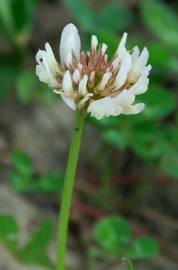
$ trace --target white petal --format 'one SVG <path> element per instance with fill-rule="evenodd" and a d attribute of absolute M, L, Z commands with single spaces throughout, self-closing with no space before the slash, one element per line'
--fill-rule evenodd
<path fill-rule="evenodd" d="M 61 37 L 60 46 L 60 55 L 61 63 L 64 64 L 69 65 L 69 62 L 67 58 L 68 54 L 73 52 L 75 55 L 78 61 L 79 61 L 80 55 L 81 44 L 80 37 L 78 33 L 78 30 L 75 25 L 74 25 L 70 23 L 64 27 Z M 71 65 L 71 62 L 70 63 Z"/>
<path fill-rule="evenodd" d="M 45 51 L 39 50 L 36 55 L 36 59 L 39 64 L 36 67 L 36 74 L 39 78 L 39 80 L 46 83 L 51 87 L 53 88 L 58 87 L 58 82 L 55 77 L 55 76 L 52 72 L 51 66 L 49 65 L 46 53 Z M 57 70 L 56 71 L 57 73 Z"/>
<path fill-rule="evenodd" d="M 40 65 L 37 65 L 36 68 L 36 74 L 39 78 L 39 80 L 43 82 L 48 83 L 49 80 L 47 72 L 44 71 Z"/>
<path fill-rule="evenodd" d="M 76 69 L 73 74 L 73 80 L 77 85 L 80 79 L 80 73 L 78 69 Z"/>
<path fill-rule="evenodd" d="M 145 47 L 140 55 L 137 59 L 135 59 L 133 67 L 131 71 L 132 77 L 133 75 L 136 79 L 142 72 L 142 71 L 144 68 L 148 60 L 149 54 L 147 48 Z"/>
<path fill-rule="evenodd" d="M 91 115 L 99 120 L 103 118 L 103 117 L 116 116 L 120 115 L 122 110 L 121 106 L 118 104 L 114 102 L 113 98 L 109 97 L 104 97 L 104 98 L 91 102 L 88 108 L 87 112 L 90 113 L 91 113 Z"/>
<path fill-rule="evenodd" d="M 81 108 L 85 105 L 83 104 L 87 102 L 85 101 L 88 101 L 90 98 L 91 97 L 93 96 L 93 93 L 89 93 L 79 102 L 78 107 Z"/>
<path fill-rule="evenodd" d="M 104 57 L 105 62 L 109 61 L 108 60 L 108 55 L 106 53 Z"/>
<path fill-rule="evenodd" d="M 138 78 L 137 82 L 130 87 L 129 91 L 136 95 L 141 94 L 147 91 L 149 82 L 149 79 L 147 78 L 151 69 L 151 65 L 148 65 L 148 66 L 144 68 L 140 77 Z"/>
<path fill-rule="evenodd" d="M 144 104 L 142 103 L 141 103 L 134 105 L 133 104 L 135 100 L 135 95 L 134 95 L 129 91 L 125 89 L 125 90 L 122 91 L 117 97 L 113 98 L 113 102 L 115 107 L 119 106 L 121 109 L 121 114 L 129 115 L 130 114 L 137 114 L 141 112 L 144 108 Z"/>
<path fill-rule="evenodd" d="M 137 65 L 138 65 L 143 68 L 143 66 L 144 68 L 148 60 L 149 54 L 147 48 L 145 47 L 139 57 L 137 61 Z"/>
<path fill-rule="evenodd" d="M 37 65 L 36 68 L 36 74 L 41 82 L 47 83 L 49 86 L 49 87 L 53 88 L 57 88 L 59 85 L 58 81 L 50 74 L 49 74 L 45 71 L 43 69 L 42 70 L 40 65 Z"/>
<path fill-rule="evenodd" d="M 95 77 L 95 71 L 92 71 L 90 75 L 90 79 L 89 77 L 91 83 L 92 83 Z"/>
<path fill-rule="evenodd" d="M 126 89 L 124 89 L 119 95 L 114 98 L 113 99 L 114 104 L 117 105 L 123 106 L 123 104 L 132 104 L 134 102 L 135 98 L 135 97 L 131 92 Z"/>
<path fill-rule="evenodd" d="M 68 68 L 69 67 L 72 65 L 72 54 L 73 53 L 70 52 L 66 53 L 65 64 Z"/>
<path fill-rule="evenodd" d="M 132 58 L 132 64 L 134 64 L 138 58 L 139 54 L 140 54 L 140 50 L 139 50 L 138 46 L 135 46 L 133 49 L 131 56 Z"/>
<path fill-rule="evenodd" d="M 117 69 L 118 69 L 120 60 L 118 57 L 114 59 L 112 63 L 112 67 L 115 72 Z"/>
<path fill-rule="evenodd" d="M 48 63 L 48 65 L 50 66 L 51 72 L 55 75 L 56 73 L 57 68 L 58 70 L 58 65 L 54 56 L 51 46 L 50 47 L 49 43 L 46 43 L 45 46 L 46 51 L 46 55 Z"/>
<path fill-rule="evenodd" d="M 98 40 L 96 36 L 94 35 L 92 35 L 91 42 L 91 48 L 96 50 L 98 44 Z"/>
<path fill-rule="evenodd" d="M 142 73 L 140 77 L 143 79 L 143 78 L 147 78 L 152 68 L 152 67 L 153 66 L 149 65 L 147 66 L 142 69 Z"/>
<path fill-rule="evenodd" d="M 71 79 L 70 72 L 67 70 L 64 74 L 62 84 L 62 90 L 65 92 L 63 93 L 69 94 L 73 92 L 72 80 Z"/>
<path fill-rule="evenodd" d="M 106 72 L 103 76 L 103 77 L 99 86 L 99 90 L 103 90 L 106 86 L 108 82 L 112 75 L 112 73 L 110 72 Z"/>
<path fill-rule="evenodd" d="M 81 72 L 83 68 L 83 65 L 80 63 L 79 62 L 78 67 L 79 71 Z"/>
<path fill-rule="evenodd" d="M 37 54 L 36 55 L 36 60 L 38 64 L 41 64 L 43 60 L 43 54 L 44 50 L 38 50 Z"/>
<path fill-rule="evenodd" d="M 56 61 L 52 50 L 49 44 L 47 42 L 45 45 L 46 52 L 45 50 L 39 50 L 36 55 L 36 60 L 38 64 L 36 67 L 36 73 L 39 78 L 40 81 L 47 83 L 50 87 L 54 88 L 59 86 L 59 84 L 56 78 L 57 73 L 60 73 L 59 66 L 58 68 L 58 64 Z"/>
<path fill-rule="evenodd" d="M 49 43 L 47 43 L 49 42 L 45 43 L 45 49 L 48 56 L 49 57 L 53 60 L 55 61 L 55 58 L 51 47 Z"/>
<path fill-rule="evenodd" d="M 128 72 L 130 71 L 131 67 L 131 57 L 129 53 L 126 53 L 125 57 L 121 63 L 121 66 L 115 80 L 115 85 L 117 88 L 121 88 L 124 84 L 126 80 Z"/>
<path fill-rule="evenodd" d="M 113 105 L 111 97 L 104 97 L 104 98 L 91 102 L 87 110 L 88 113 L 91 113 L 91 116 L 97 118 L 99 120 L 103 118 L 105 116 L 107 117 L 113 114 Z"/>
<path fill-rule="evenodd" d="M 106 51 L 108 46 L 104 43 L 103 42 L 101 49 L 102 54 L 104 55 Z"/>
<path fill-rule="evenodd" d="M 88 81 L 88 77 L 89 76 L 85 75 L 84 76 L 80 82 L 79 85 L 79 90 L 78 88 L 79 95 L 84 96 L 87 94 L 87 87 L 86 86 Z"/>
<path fill-rule="evenodd" d="M 137 95 L 142 94 L 146 92 L 148 88 L 149 80 L 147 77 L 146 79 L 145 79 L 142 81 L 137 81 L 128 91 L 135 95 Z"/>
<path fill-rule="evenodd" d="M 143 103 L 139 103 L 135 105 L 134 106 L 135 113 L 133 114 L 137 114 L 140 113 L 144 110 L 145 106 L 145 104 Z"/>
<path fill-rule="evenodd" d="M 74 101 L 74 100 L 71 99 L 71 98 L 61 94 L 61 97 L 66 104 L 67 105 L 73 110 L 76 110 L 76 105 Z"/>
<path fill-rule="evenodd" d="M 121 114 L 122 110 L 121 106 L 117 105 L 114 105 L 113 103 L 113 109 L 112 116 L 117 116 Z"/>
<path fill-rule="evenodd" d="M 125 51 L 125 46 L 128 34 L 125 32 L 122 37 L 118 47 L 116 51 L 117 56 L 118 55 L 121 55 L 123 51 L 124 49 Z"/>
<path fill-rule="evenodd" d="M 115 82 L 116 83 L 114 83 L 117 88 L 118 88 L 122 87 L 125 82 L 127 77 L 128 69 L 126 65 L 122 63 L 119 71 L 116 77 Z"/>
<path fill-rule="evenodd" d="M 126 105 L 122 107 L 122 114 L 128 115 L 133 114 L 137 114 L 141 112 L 142 112 L 145 107 L 146 106 L 142 103 L 139 103 L 135 105 Z"/>

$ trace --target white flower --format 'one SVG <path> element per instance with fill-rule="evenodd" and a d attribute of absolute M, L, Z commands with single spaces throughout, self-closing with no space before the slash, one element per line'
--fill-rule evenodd
<path fill-rule="evenodd" d="M 46 42 L 45 46 L 45 50 L 39 50 L 36 56 L 37 63 L 36 73 L 40 80 L 46 83 L 52 88 L 55 93 L 60 94 L 64 102 L 73 110 L 83 110 L 98 119 L 111 116 L 117 116 L 121 114 L 138 114 L 143 110 L 145 105 L 142 103 L 134 104 L 136 95 L 143 94 L 148 88 L 149 81 L 148 77 L 152 66 L 147 64 L 149 53 L 145 47 L 141 53 L 137 45 L 130 53 L 126 48 L 127 33 L 124 33 L 114 56 L 110 62 L 106 53 L 107 45 L 104 43 L 98 47 L 98 38 L 92 34 L 91 41 L 91 50 L 87 52 L 81 51 L 81 43 L 77 28 L 72 24 L 68 24 L 64 29 L 61 36 L 59 51 L 61 63 L 56 61 L 50 45 Z"/>

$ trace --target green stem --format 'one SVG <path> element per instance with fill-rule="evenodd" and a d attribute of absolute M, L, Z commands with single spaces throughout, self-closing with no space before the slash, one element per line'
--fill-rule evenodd
<path fill-rule="evenodd" d="M 74 181 L 76 170 L 81 139 L 84 123 L 85 114 L 81 112 L 78 112 L 76 118 L 75 128 L 73 133 L 68 160 L 65 178 L 63 191 L 61 204 L 61 208 L 59 218 L 58 236 L 57 249 L 57 259 L 56 270 L 65 270 L 65 259 L 67 240 L 68 227 L 70 210 L 71 206 L 72 197 L 72 193 Z"/>

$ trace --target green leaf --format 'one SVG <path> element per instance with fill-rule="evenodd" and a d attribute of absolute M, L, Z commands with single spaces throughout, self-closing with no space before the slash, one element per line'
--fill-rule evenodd
<path fill-rule="evenodd" d="M 52 233 L 52 225 L 51 220 L 47 219 L 43 221 L 39 227 L 36 232 L 33 233 L 27 245 L 26 244 L 26 249 L 31 249 L 33 247 L 35 249 L 41 249 L 46 248 L 49 243 L 51 239 Z"/>
<path fill-rule="evenodd" d="M 27 192 L 31 191 L 32 182 L 31 181 L 32 179 L 27 177 L 23 175 L 23 176 L 13 171 L 10 171 L 9 174 L 9 178 L 12 186 L 15 190 L 17 192 Z"/>
<path fill-rule="evenodd" d="M 5 245 L 11 249 L 15 249 L 16 245 L 17 245 L 18 231 L 17 225 L 15 221 L 11 216 L 3 214 L 1 214 L 0 217 L 0 240 L 2 240 Z"/>
<path fill-rule="evenodd" d="M 0 1 L 0 17 L 1 29 L 0 29 L 3 34 L 4 37 L 9 38 L 9 39 L 17 44 L 22 44 L 23 46 L 27 39 L 32 26 L 34 14 L 38 0 L 7 0 L 5 1 Z"/>
<path fill-rule="evenodd" d="M 100 249 L 96 247 L 91 247 L 90 249 L 89 247 L 88 255 L 93 258 L 101 258 L 106 255 L 105 254 L 101 249 Z"/>
<path fill-rule="evenodd" d="M 99 27 L 103 29 L 112 31 L 120 31 L 127 27 L 130 23 L 131 23 L 132 19 L 131 15 L 128 10 L 118 3 L 111 3 L 107 4 L 102 8 L 97 17 L 97 27 Z"/>
<path fill-rule="evenodd" d="M 163 156 L 162 157 L 160 164 L 162 170 L 167 174 L 178 179 L 178 146 L 177 142 L 178 134 L 178 126 L 174 126 L 176 125 L 168 127 L 167 125 L 165 132 L 164 133 L 166 137 L 167 141 L 166 150 Z"/>
<path fill-rule="evenodd" d="M 68 9 L 69 9 L 73 16 L 79 24 L 82 27 L 86 30 L 92 29 L 94 27 L 95 23 L 95 15 L 87 3 L 87 1 L 79 0 L 63 0 L 64 3 Z M 80 12 L 80 17 L 79 15 Z"/>
<path fill-rule="evenodd" d="M 156 119 L 161 119 L 169 115 L 175 109 L 176 105 L 176 101 L 174 95 L 168 90 L 161 86 L 161 85 L 152 84 L 149 86 L 149 90 L 143 95 L 137 98 L 140 102 L 144 102 L 146 105 L 145 109 L 140 117 L 144 116 L 145 117 L 148 119 L 153 119 L 158 120 Z"/>
<path fill-rule="evenodd" d="M 44 269 L 52 270 L 53 268 L 52 264 L 49 257 L 45 251 L 40 249 L 41 250 L 28 250 L 25 254 L 25 252 L 20 254 L 20 259 L 24 264 L 31 265 L 40 266 L 46 268 Z"/>
<path fill-rule="evenodd" d="M 64 182 L 64 176 L 59 175 L 58 173 L 52 172 L 46 172 L 45 174 L 39 177 L 36 181 L 36 189 L 40 191 L 47 192 L 58 192 L 62 190 Z"/>
<path fill-rule="evenodd" d="M 19 99 L 22 103 L 26 103 L 33 98 L 35 92 L 37 88 L 37 80 L 35 76 L 34 72 L 29 71 L 25 71 L 25 72 L 20 73 L 17 79 L 16 86 L 17 84 L 17 95 Z"/>
<path fill-rule="evenodd" d="M 161 127 L 157 126 L 156 124 L 148 122 L 145 122 L 145 123 L 137 125 L 134 128 L 133 133 L 131 137 L 131 146 L 136 153 L 136 154 L 145 159 L 152 159 L 161 157 L 165 152 L 166 144 L 166 143 Z"/>
<path fill-rule="evenodd" d="M 177 31 L 178 19 L 176 13 L 166 4 L 162 1 L 156 0 L 151 0 L 147 1 L 142 1 L 141 10 L 142 14 L 142 18 L 145 24 L 160 40 L 164 42 L 168 45 L 174 48 L 178 51 L 178 38 Z"/>
<path fill-rule="evenodd" d="M 176 153 L 171 154 L 173 155 L 168 155 L 164 157 L 163 158 L 161 162 L 161 167 L 164 172 L 169 175 L 178 179 L 178 149 L 176 149 Z"/>
<path fill-rule="evenodd" d="M 143 259 L 152 257 L 158 255 L 159 249 L 157 242 L 155 239 L 149 236 L 142 236 L 140 237 L 134 241 L 128 249 L 125 255 L 125 256 L 130 258 L 133 259 Z"/>
<path fill-rule="evenodd" d="M 49 268 L 51 268 L 52 264 L 51 263 L 48 255 L 47 254 L 47 247 L 51 239 L 52 235 L 52 224 L 50 220 L 45 220 L 43 222 L 35 233 L 33 233 L 29 241 L 23 249 L 21 250 L 20 255 L 21 260 L 26 263 L 29 264 L 33 265 L 34 264 Z"/>
<path fill-rule="evenodd" d="M 14 24 L 12 10 L 12 4 L 11 6 L 12 1 L 11 0 L 8 0 L 4 1 L 0 1 L 0 29 L 4 36 L 6 37 L 13 38 L 14 36 L 15 27 Z"/>
<path fill-rule="evenodd" d="M 131 235 L 131 230 L 129 225 L 127 221 L 121 218 L 117 217 L 108 217 L 101 219 L 96 225 L 94 231 L 94 237 L 97 243 L 107 252 L 111 255 L 114 256 L 118 256 L 116 255 L 122 254 L 123 250 L 130 239 Z"/>
<path fill-rule="evenodd" d="M 178 56 L 177 55 L 173 55 L 171 58 L 171 59 L 170 63 L 168 63 L 170 66 L 170 70 L 171 70 L 176 73 L 178 73 Z"/>
<path fill-rule="evenodd" d="M 160 46 L 160 43 L 153 41 L 148 44 L 149 56 L 149 61 L 153 66 L 155 69 L 155 71 L 157 67 L 158 68 L 161 70 L 165 70 L 168 72 L 174 71 L 172 64 L 172 60 L 173 56 L 171 56 L 170 52 L 164 46 Z"/>
<path fill-rule="evenodd" d="M 6 54 L 4 55 L 0 55 L 0 80 L 1 84 L 0 97 L 0 101 L 3 101 L 5 97 L 7 97 L 10 93 L 13 90 L 17 74 L 19 70 L 19 61 L 14 55 L 10 54 Z"/>
<path fill-rule="evenodd" d="M 31 177 L 33 173 L 32 162 L 30 158 L 29 158 L 27 154 L 19 150 L 13 150 L 11 153 L 11 157 L 12 163 L 16 169 L 21 175 Z"/>
<path fill-rule="evenodd" d="M 33 21 L 34 14 L 37 6 L 38 0 L 14 0 L 12 4 L 13 11 L 14 21 L 16 24 L 16 30 L 18 33 L 27 32 L 29 31 L 32 25 Z"/>
<path fill-rule="evenodd" d="M 51 239 L 52 233 L 52 224 L 50 220 L 45 220 L 40 226 L 36 232 L 32 234 L 30 239 L 26 245 L 24 247 L 20 248 L 19 249 L 17 241 L 18 239 L 18 230 L 17 225 L 15 221 L 11 216 L 5 215 L 0 215 L 0 239 L 13 254 L 14 255 L 18 258 L 18 260 L 24 263 L 31 265 L 39 265 L 47 269 L 52 270 L 52 264 L 50 260 L 46 250 L 49 243 Z"/>
<path fill-rule="evenodd" d="M 124 149 L 126 146 L 128 141 L 127 134 L 124 133 L 124 130 L 118 130 L 120 131 L 114 130 L 107 130 L 102 133 L 102 134 L 104 141 L 115 147 L 119 149 Z"/>

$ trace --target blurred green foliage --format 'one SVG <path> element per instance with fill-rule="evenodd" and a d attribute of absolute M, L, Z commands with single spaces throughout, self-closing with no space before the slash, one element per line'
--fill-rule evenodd
<path fill-rule="evenodd" d="M 37 6 L 38 0 L 22 1 L 24 0 L 7 0 L 5 1 L 0 1 L 0 24 L 1 26 L 0 31 L 1 35 L 9 40 L 14 44 L 19 45 L 24 45 L 23 42 L 26 42 L 29 37 L 30 39 L 30 32 L 33 25 L 33 16 Z"/>
<path fill-rule="evenodd" d="M 94 229 L 94 239 L 98 245 L 98 247 L 91 248 L 90 253 L 91 256 L 97 257 L 101 258 L 107 256 L 113 258 L 118 259 L 118 257 L 123 257 L 131 259 L 143 259 L 151 257 L 157 255 L 159 250 L 158 245 L 156 241 L 153 237 L 147 236 L 141 236 L 133 240 L 132 239 L 131 228 L 129 224 L 125 219 L 118 217 L 105 217 L 97 222 Z"/>
<path fill-rule="evenodd" d="M 124 257 L 128 264 L 128 270 L 134 270 L 130 259 L 140 259 L 149 258 L 157 255 L 159 249 L 156 241 L 154 238 L 147 236 L 141 236 L 134 240 L 131 240 L 131 228 L 126 220 L 115 216 L 116 217 L 106 217 L 102 219 L 95 225 L 94 232 L 94 238 L 97 245 L 91 247 L 88 253 L 89 257 L 98 258 L 110 257 L 111 260 Z M 22 263 L 29 265 L 33 265 L 40 266 L 46 269 L 50 270 L 54 267 L 48 255 L 47 251 L 52 238 L 52 222 L 48 219 L 44 220 L 35 231 L 31 233 L 27 242 L 22 246 L 20 243 L 20 235 L 19 228 L 14 218 L 6 214 L 0 214 L 0 240 L 13 255 Z"/>
<path fill-rule="evenodd" d="M 46 95 L 49 97 L 46 85 L 40 83 L 36 76 L 34 71 L 28 69 L 24 70 L 25 65 L 29 60 L 31 53 L 29 50 L 29 44 L 31 36 L 33 26 L 34 22 L 34 16 L 36 12 L 38 5 L 38 0 L 9 0 L 5 1 L 0 1 L 0 40 L 4 41 L 4 46 L 8 48 L 4 52 L 0 53 L 0 80 L 1 84 L 0 99 L 0 103 L 6 97 L 15 89 L 17 97 L 21 102 L 25 104 L 32 101 L 32 100 L 43 101 L 46 99 Z"/>
<path fill-rule="evenodd" d="M 50 220 L 44 220 L 40 225 L 36 231 L 32 233 L 27 242 L 22 246 L 19 242 L 20 240 L 19 229 L 14 218 L 10 216 L 5 214 L 0 214 L 0 240 L 16 258 L 18 260 L 22 263 L 28 265 L 32 265 L 41 266 L 49 270 L 53 269 L 52 264 L 47 253 L 47 248 L 51 240 L 52 234 L 52 224 Z"/>
<path fill-rule="evenodd" d="M 157 38 L 158 38 L 168 46 L 172 47 L 174 49 L 178 52 L 178 46 L 177 25 L 177 19 L 178 21 L 177 15 L 174 11 L 173 9 L 172 9 L 162 1 L 158 1 L 150 0 L 148 1 L 143 1 L 141 7 L 141 12 L 143 21 L 150 31 L 154 33 Z"/>
<path fill-rule="evenodd" d="M 105 32 L 105 33 L 110 32 L 114 33 L 114 32 L 122 30 L 126 27 L 131 24 L 132 20 L 132 16 L 130 12 L 121 5 L 118 3 L 112 3 L 104 4 L 102 8 L 99 12 L 92 10 L 87 1 L 77 0 L 65 0 L 63 1 L 66 6 L 71 12 L 76 21 L 78 21 L 79 25 L 86 31 L 95 31 L 101 30 Z M 81 14 L 82 15 L 78 16 L 78 10 L 80 10 Z"/>
<path fill-rule="evenodd" d="M 59 192 L 62 190 L 64 179 L 64 177 L 58 173 L 53 171 L 47 171 L 44 173 L 39 175 L 37 174 L 36 173 L 31 160 L 27 154 L 19 150 L 13 150 L 11 153 L 11 157 L 12 167 L 11 171 L 9 173 L 9 178 L 12 185 L 14 189 L 18 192 Z"/>

